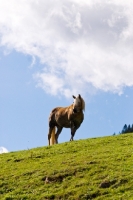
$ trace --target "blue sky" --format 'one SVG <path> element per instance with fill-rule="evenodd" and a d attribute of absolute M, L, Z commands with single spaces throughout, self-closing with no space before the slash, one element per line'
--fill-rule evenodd
<path fill-rule="evenodd" d="M 7 151 L 15 151 L 48 145 L 47 137 L 48 131 L 48 119 L 50 111 L 57 106 L 65 106 L 69 105 L 73 102 L 72 95 L 76 95 L 80 94 L 84 98 L 86 103 L 85 118 L 81 126 L 77 131 L 74 139 L 78 140 L 86 138 L 99 137 L 110 135 L 120 132 L 125 124 L 133 124 L 133 58 L 132 54 L 133 50 L 133 20 L 132 16 L 133 10 L 133 5 L 129 0 L 125 1 L 114 0 L 110 1 L 98 0 L 89 2 L 76 0 L 62 1 L 52 0 L 48 1 L 40 0 L 20 0 L 19 2 L 16 0 L 0 0 L 0 152 Z M 59 138 L 59 142 L 67 142 L 70 138 L 70 130 L 64 128 Z"/>

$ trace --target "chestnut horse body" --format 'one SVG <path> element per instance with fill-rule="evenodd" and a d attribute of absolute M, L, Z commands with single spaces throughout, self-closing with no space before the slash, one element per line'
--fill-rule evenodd
<path fill-rule="evenodd" d="M 49 145 L 57 144 L 58 142 L 58 138 L 64 126 L 66 128 L 70 128 L 71 130 L 71 136 L 70 141 L 72 141 L 76 131 L 80 126 L 84 119 L 84 115 L 83 110 L 85 110 L 85 103 L 81 95 L 78 95 L 78 97 L 73 96 L 74 100 L 74 103 L 71 105 L 67 107 L 57 107 L 52 110 L 49 117 L 49 128 L 48 139 Z M 57 127 L 57 132 L 56 130 Z"/>

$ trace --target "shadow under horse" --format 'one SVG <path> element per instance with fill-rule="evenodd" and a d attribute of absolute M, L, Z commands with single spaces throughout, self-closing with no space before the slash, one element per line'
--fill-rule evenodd
<path fill-rule="evenodd" d="M 49 145 L 57 144 L 58 142 L 58 138 L 64 126 L 66 128 L 70 128 L 71 130 L 71 136 L 70 141 L 72 141 L 74 137 L 76 131 L 80 126 L 84 119 L 84 115 L 83 111 L 85 111 L 85 102 L 81 96 L 80 93 L 76 98 L 73 94 L 74 102 L 70 106 L 66 107 L 57 107 L 52 110 L 49 117 L 49 126 L 48 141 Z M 57 127 L 57 132 L 56 130 Z"/>

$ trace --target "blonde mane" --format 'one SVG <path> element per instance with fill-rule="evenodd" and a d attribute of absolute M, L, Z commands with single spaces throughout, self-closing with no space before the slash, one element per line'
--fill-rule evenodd
<path fill-rule="evenodd" d="M 81 96 L 82 104 L 82 110 L 85 111 L 85 102 L 83 98 Z"/>

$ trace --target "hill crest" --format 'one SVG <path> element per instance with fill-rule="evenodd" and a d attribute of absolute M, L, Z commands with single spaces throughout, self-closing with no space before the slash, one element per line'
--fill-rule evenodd
<path fill-rule="evenodd" d="M 107 200 L 116 199 L 132 199 L 133 195 L 132 186 L 133 188 L 133 174 L 132 172 L 133 166 L 132 162 L 133 158 L 133 134 L 124 134 L 122 135 L 105 137 L 74 141 L 51 146 L 43 147 L 22 151 L 5 154 L 0 155 L 0 200 L 27 199 L 43 200 L 46 199 L 71 199 L 75 200 L 86 199 Z"/>

